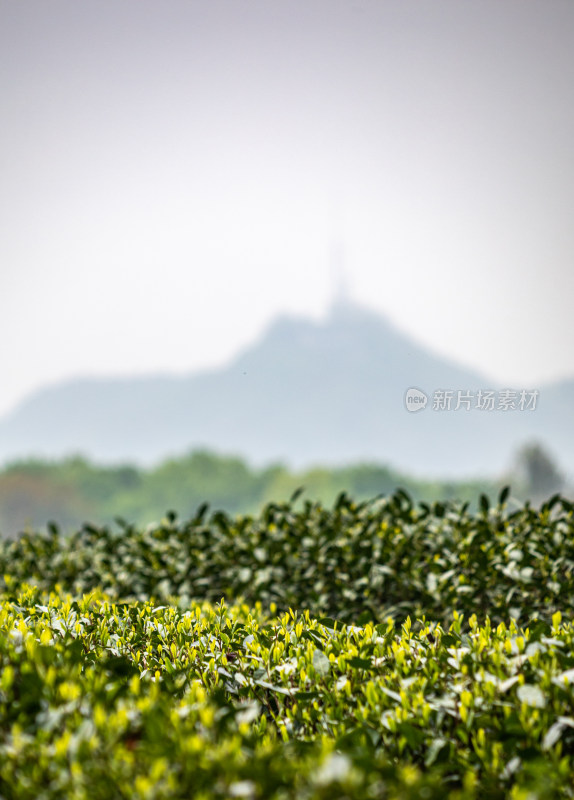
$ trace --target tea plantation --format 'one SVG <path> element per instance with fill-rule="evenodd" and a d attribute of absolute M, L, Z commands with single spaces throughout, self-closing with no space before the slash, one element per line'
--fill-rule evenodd
<path fill-rule="evenodd" d="M 0 544 L 0 798 L 44 799 L 137 798 L 365 799 L 512 798 L 519 800 L 574 798 L 574 504 L 556 495 L 537 511 L 528 505 L 510 512 L 505 489 L 493 508 L 484 496 L 475 515 L 459 504 L 414 505 L 404 492 L 358 505 L 343 493 L 331 509 L 310 503 L 269 504 L 259 517 L 232 517 L 201 507 L 193 519 L 180 523 L 174 514 L 142 531 L 122 522 L 117 530 L 87 526 L 67 538 L 54 528 Z"/>

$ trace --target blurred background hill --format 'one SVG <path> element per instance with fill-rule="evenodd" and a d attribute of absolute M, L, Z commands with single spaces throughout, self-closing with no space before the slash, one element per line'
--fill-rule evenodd
<path fill-rule="evenodd" d="M 279 317 L 253 346 L 243 351 L 225 367 L 187 376 L 167 376 L 62 382 L 33 394 L 0 422 L 0 460 L 27 457 L 61 458 L 77 452 L 101 463 L 124 461 L 150 465 L 197 447 L 238 454 L 259 466 L 278 460 L 297 470 L 318 463 L 330 465 L 368 460 L 391 465 L 396 469 L 425 478 L 493 477 L 509 466 L 514 451 L 531 439 L 542 440 L 568 471 L 574 473 L 574 426 L 570 423 L 574 404 L 574 380 L 543 386 L 502 386 L 480 374 L 433 353 L 402 333 L 381 315 L 341 298 L 323 322 L 292 316 Z M 510 411 L 476 409 L 478 391 L 512 389 L 516 392 Z M 426 408 L 413 414 L 405 408 L 405 394 L 410 386 L 423 390 L 430 399 Z M 450 410 L 433 409 L 433 392 L 448 389 L 454 393 Z M 520 390 L 538 390 L 533 409 L 519 408 Z M 456 409 L 458 391 L 472 395 L 471 405 Z"/>

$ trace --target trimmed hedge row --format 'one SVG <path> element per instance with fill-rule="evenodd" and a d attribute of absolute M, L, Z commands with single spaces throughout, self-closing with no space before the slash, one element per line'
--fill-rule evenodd
<path fill-rule="evenodd" d="M 447 631 L 435 623 L 406 621 L 398 630 L 391 619 L 377 625 L 347 626 L 290 612 L 283 615 L 243 606 L 156 606 L 152 603 L 113 604 L 99 593 L 77 599 L 24 586 L 21 591 L 3 595 L 0 610 L 0 796 L 20 800 L 87 800 L 172 798 L 278 800 L 297 798 L 320 800 L 511 798 L 518 800 L 571 797 L 574 762 L 573 625 L 555 614 L 551 627 L 542 622 L 528 630 L 471 619 L 465 634 L 459 615 Z"/>
<path fill-rule="evenodd" d="M 281 612 L 290 608 L 307 609 L 315 616 L 331 616 L 346 622 L 362 623 L 390 616 L 397 620 L 423 615 L 447 625 L 452 619 L 452 609 L 498 622 L 514 616 L 521 625 L 536 617 L 548 621 L 557 608 L 568 614 L 574 611 L 574 504 L 557 495 L 538 511 L 527 505 L 511 513 L 506 507 L 507 489 L 492 509 L 484 495 L 477 515 L 454 503 L 414 506 L 409 496 L 400 490 L 392 496 L 357 505 L 343 493 L 331 509 L 307 502 L 300 511 L 291 503 L 267 505 L 259 517 L 231 517 L 219 511 L 206 520 L 207 508 L 203 505 L 193 519 L 179 523 L 174 514 L 142 531 L 122 522 L 119 531 L 87 525 L 66 540 L 53 526 L 49 534 L 24 534 L 17 541 L 0 543 L 0 572 L 17 582 L 30 581 L 49 591 L 58 586 L 79 595 L 99 587 L 117 600 L 181 597 L 200 600 L 276 604 Z"/>

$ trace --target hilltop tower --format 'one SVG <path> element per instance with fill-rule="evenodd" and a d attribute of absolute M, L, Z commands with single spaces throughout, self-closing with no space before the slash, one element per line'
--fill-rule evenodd
<path fill-rule="evenodd" d="M 331 292 L 331 310 L 341 309 L 347 307 L 351 304 L 349 277 L 346 261 L 346 251 L 344 243 L 339 240 L 332 242 L 330 250 L 329 261 Z"/>

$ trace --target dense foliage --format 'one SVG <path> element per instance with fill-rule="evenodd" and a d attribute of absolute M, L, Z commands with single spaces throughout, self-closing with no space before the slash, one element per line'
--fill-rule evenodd
<path fill-rule="evenodd" d="M 294 502 L 268 505 L 259 517 L 232 517 L 200 508 L 193 519 L 179 524 L 173 514 L 145 531 L 125 524 L 119 533 L 87 525 L 68 539 L 53 529 L 47 534 L 29 534 L 0 547 L 0 571 L 4 574 L 0 597 L 0 797 L 24 800 L 135 798 L 248 798 L 252 800 L 323 800 L 508 798 L 527 800 L 574 797 L 574 504 L 556 496 L 536 512 L 528 506 L 509 512 L 504 491 L 492 509 L 484 496 L 475 515 L 457 503 L 415 507 L 407 494 L 400 492 L 368 503 L 356 503 L 343 494 L 330 510 L 309 502 L 298 512 Z"/>
<path fill-rule="evenodd" d="M 557 608 L 568 614 L 574 610 L 574 505 L 558 495 L 537 511 L 527 505 L 510 513 L 502 502 L 491 509 L 483 496 L 480 512 L 473 514 L 463 505 L 448 503 L 415 506 L 407 494 L 400 491 L 372 502 L 356 503 L 343 493 L 330 509 L 307 501 L 302 510 L 294 511 L 294 502 L 267 505 L 260 516 L 231 516 L 219 511 L 208 517 L 204 504 L 190 520 L 179 523 L 172 513 L 159 524 L 140 529 L 124 523 L 120 531 L 87 525 L 66 539 L 53 528 L 48 534 L 25 534 L 16 541 L 0 543 L 0 574 L 8 573 L 17 582 L 31 581 L 48 591 L 60 585 L 77 595 L 99 588 L 120 601 L 178 597 L 213 601 L 275 602 L 281 613 L 290 607 L 358 624 L 391 616 L 398 620 L 423 616 L 450 625 L 453 608 L 467 615 L 489 616 L 493 623 L 507 621 L 510 613 L 523 625 L 538 617 L 547 621 Z"/>

